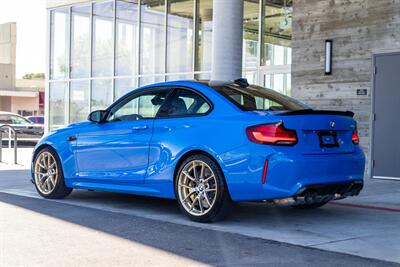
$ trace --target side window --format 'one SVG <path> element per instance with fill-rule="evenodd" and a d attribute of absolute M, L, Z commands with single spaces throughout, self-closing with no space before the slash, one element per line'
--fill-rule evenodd
<path fill-rule="evenodd" d="M 211 108 L 210 104 L 200 95 L 190 90 L 182 89 L 177 89 L 165 104 L 159 112 L 158 117 L 168 117 L 192 115 L 201 115 L 207 113 Z"/>
<path fill-rule="evenodd" d="M 22 124 L 20 125 L 26 124 L 30 124 L 32 123 L 28 120 L 22 117 L 12 116 L 11 117 L 12 124 Z"/>
<path fill-rule="evenodd" d="M 11 124 L 13 123 L 11 119 L 10 115 L 7 115 L 3 114 L 5 115 L 0 115 L 0 124 Z"/>
<path fill-rule="evenodd" d="M 165 100 L 170 90 L 166 88 L 164 89 L 159 89 L 141 94 L 127 100 L 122 100 L 121 104 L 114 107 L 111 111 L 108 116 L 107 121 L 126 121 L 146 119 L 151 119 L 155 117 L 159 109 Z"/>

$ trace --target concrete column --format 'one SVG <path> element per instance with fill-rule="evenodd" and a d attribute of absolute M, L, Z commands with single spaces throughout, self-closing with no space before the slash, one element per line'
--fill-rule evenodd
<path fill-rule="evenodd" d="M 243 25 L 243 0 L 213 0 L 213 44 L 212 71 L 211 80 L 233 80 L 242 77 L 242 59 Z"/>

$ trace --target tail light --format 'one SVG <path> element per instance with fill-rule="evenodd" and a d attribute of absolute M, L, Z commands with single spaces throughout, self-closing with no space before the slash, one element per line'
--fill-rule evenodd
<path fill-rule="evenodd" d="M 353 144 L 357 144 L 355 145 L 359 144 L 359 137 L 357 129 L 355 129 L 352 134 L 352 140 Z"/>
<path fill-rule="evenodd" d="M 246 129 L 246 133 L 250 141 L 261 144 L 278 145 L 294 145 L 298 142 L 296 131 L 287 129 L 284 126 L 282 122 L 272 124 L 266 124 L 251 126 Z"/>

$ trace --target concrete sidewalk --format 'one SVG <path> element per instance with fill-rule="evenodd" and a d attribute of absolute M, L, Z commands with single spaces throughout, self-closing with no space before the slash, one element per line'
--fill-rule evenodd
<path fill-rule="evenodd" d="M 14 150 L 13 148 L 3 147 L 2 156 L 2 160 L 0 163 L 0 171 L 5 170 L 18 170 L 29 169 L 32 157 L 33 147 L 22 148 L 18 148 L 17 151 L 17 164 L 14 164 Z"/>

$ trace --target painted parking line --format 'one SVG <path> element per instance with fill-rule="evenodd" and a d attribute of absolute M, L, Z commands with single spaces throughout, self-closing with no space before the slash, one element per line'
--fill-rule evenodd
<path fill-rule="evenodd" d="M 331 202 L 328 204 L 333 205 L 342 206 L 347 207 L 358 208 L 374 210 L 385 211 L 396 212 L 400 212 L 400 208 L 393 208 L 377 206 L 372 205 L 356 204 L 344 202 Z"/>

